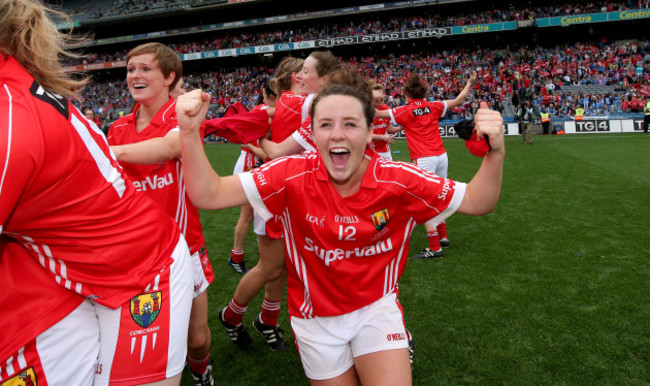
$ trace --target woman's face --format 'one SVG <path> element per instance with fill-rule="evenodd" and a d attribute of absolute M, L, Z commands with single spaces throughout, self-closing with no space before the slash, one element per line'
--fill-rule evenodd
<path fill-rule="evenodd" d="M 158 65 L 157 61 L 152 53 L 132 56 L 127 64 L 127 82 L 129 90 L 135 101 L 144 102 L 160 97 L 161 93 L 168 97 L 169 93 L 169 86 L 172 82 L 175 76 L 172 71 L 166 79 Z"/>
<path fill-rule="evenodd" d="M 187 92 L 185 83 L 183 78 L 181 77 L 176 84 L 174 88 L 170 92 L 170 96 L 175 99 L 176 99 L 181 95 L 185 94 Z"/>
<path fill-rule="evenodd" d="M 364 161 L 365 149 L 371 138 L 371 132 L 360 101 L 354 97 L 343 95 L 328 95 L 320 100 L 316 106 L 312 123 L 314 139 L 331 181 L 341 187 L 352 187 L 361 181 L 367 165 Z"/>
<path fill-rule="evenodd" d="M 87 108 L 84 112 L 84 116 L 89 120 L 93 121 L 95 119 L 95 115 L 93 111 L 94 110 L 88 109 Z"/>
<path fill-rule="evenodd" d="M 320 92 L 325 86 L 327 82 L 327 76 L 319 77 L 316 68 L 318 61 L 309 55 L 305 61 L 304 61 L 302 69 L 297 75 L 297 77 L 300 82 L 300 94 L 311 94 Z"/>

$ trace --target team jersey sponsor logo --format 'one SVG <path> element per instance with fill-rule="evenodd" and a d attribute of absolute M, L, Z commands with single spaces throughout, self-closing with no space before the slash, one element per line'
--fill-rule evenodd
<path fill-rule="evenodd" d="M 173 184 L 174 183 L 172 173 L 170 172 L 165 176 L 161 176 L 155 175 L 151 177 L 147 176 L 144 180 L 140 181 L 134 181 L 133 183 L 137 191 L 143 191 L 160 189 Z"/>
<path fill-rule="evenodd" d="M 425 107 L 423 108 L 417 108 L 412 110 L 413 115 L 417 117 L 417 116 L 421 116 L 430 114 L 431 113 L 431 109 L 429 107 Z"/>
<path fill-rule="evenodd" d="M 389 238 L 380 241 L 375 244 L 359 248 L 350 249 L 348 250 L 340 248 L 332 249 L 326 249 L 321 246 L 315 245 L 313 240 L 309 238 L 305 238 L 305 242 L 304 249 L 312 252 L 322 260 L 323 260 L 326 266 L 330 266 L 330 263 L 353 257 L 364 257 L 373 256 L 393 250 L 392 240 Z"/>
<path fill-rule="evenodd" d="M 130 312 L 133 319 L 140 327 L 146 328 L 152 324 L 159 314 L 162 304 L 162 291 L 152 292 L 139 295 L 132 298 L 130 304 Z"/>
<path fill-rule="evenodd" d="M 451 189 L 450 185 L 450 181 L 449 179 L 445 179 L 445 181 L 441 191 L 437 196 L 440 199 L 444 201 L 446 198 Z"/>
<path fill-rule="evenodd" d="M 387 224 L 390 218 L 390 216 L 388 208 L 385 208 L 381 210 L 371 214 L 370 217 L 371 219 L 373 224 L 378 231 L 381 231 Z"/>
<path fill-rule="evenodd" d="M 387 341 L 397 341 L 406 340 L 406 334 L 404 333 L 389 333 L 391 334 L 387 334 Z"/>
<path fill-rule="evenodd" d="M 36 375 L 32 366 L 28 368 L 23 370 L 16 375 L 6 380 L 0 384 L 0 386 L 30 386 L 38 384 Z"/>

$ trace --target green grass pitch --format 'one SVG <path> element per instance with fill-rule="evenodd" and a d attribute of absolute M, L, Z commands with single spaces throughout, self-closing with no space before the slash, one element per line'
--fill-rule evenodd
<path fill-rule="evenodd" d="M 639 133 L 535 136 L 533 145 L 524 145 L 519 137 L 507 137 L 503 187 L 499 204 L 491 215 L 477 218 L 455 214 L 447 221 L 451 245 L 440 260 L 410 260 L 400 283 L 400 298 L 405 310 L 407 326 L 417 341 L 413 379 L 415 385 L 503 384 L 524 385 L 592 385 L 596 384 L 643 385 L 650 383 L 650 235 L 650 136 Z M 201 213 L 207 247 L 216 277 L 209 293 L 215 385 L 308 385 L 290 331 L 285 303 L 279 320 L 292 349 L 286 352 L 271 352 L 251 325 L 261 306 L 261 293 L 251 305 L 245 319 L 255 343 L 255 350 L 243 351 L 229 341 L 217 317 L 218 310 L 229 302 L 240 277 L 227 264 L 239 208 Z M 468 183 L 482 160 L 469 154 L 460 139 L 452 138 L 443 140 L 449 155 L 449 177 Z M 205 149 L 218 174 L 230 175 L 241 148 L 231 144 L 209 144 Z M 255 237 L 250 231 L 245 252 L 249 268 L 257 264 Z M 411 241 L 411 255 L 426 245 L 424 228 L 417 227 Z M 396 160 L 409 160 L 405 140 L 391 146 Z M 182 385 L 192 385 L 188 371 L 184 372 Z"/>

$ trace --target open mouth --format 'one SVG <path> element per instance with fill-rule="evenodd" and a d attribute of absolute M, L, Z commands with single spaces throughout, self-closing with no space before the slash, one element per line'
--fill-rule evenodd
<path fill-rule="evenodd" d="M 133 88 L 137 90 L 143 89 L 147 87 L 146 85 L 139 84 L 135 85 L 134 83 Z"/>
<path fill-rule="evenodd" d="M 342 148 L 332 148 L 329 153 L 332 163 L 334 167 L 339 168 L 343 168 L 348 162 L 350 158 L 350 153 L 348 149 Z"/>

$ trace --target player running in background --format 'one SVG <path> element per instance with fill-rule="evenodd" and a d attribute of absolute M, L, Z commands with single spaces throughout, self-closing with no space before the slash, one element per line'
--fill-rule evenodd
<path fill-rule="evenodd" d="M 49 10 L 39 2 L 27 0 L 0 1 L 0 225 L 3 273 L 7 263 L 19 263 L 21 277 L 30 277 L 29 289 L 6 286 L 0 297 L 0 304 L 8 304 L 6 298 L 34 289 L 60 306 L 51 313 L 37 307 L 43 300 L 20 296 L 17 311 L 29 305 L 36 323 L 18 318 L 1 318 L 0 383 L 5 384 L 19 380 L 23 383 L 95 385 L 149 383 L 178 386 L 185 360 L 192 293 L 191 263 L 187 245 L 176 224 L 152 201 L 140 195 L 114 158 L 103 134 L 65 98 L 75 98 L 85 82 L 72 80 L 64 72 L 58 56 L 70 56 L 65 49 L 73 43 L 59 32 L 47 13 L 69 21 L 65 13 Z M 132 307 L 133 299 L 152 308 L 150 312 Z M 67 299 L 61 288 L 77 296 Z M 159 310 L 154 312 L 154 298 L 158 299 Z"/>
<path fill-rule="evenodd" d="M 371 148 L 380 154 L 384 158 L 388 160 L 392 160 L 392 157 L 389 144 L 393 144 L 394 140 L 391 134 L 400 131 L 401 127 L 391 125 L 391 120 L 387 118 L 383 118 L 375 117 L 372 127 L 373 129 L 373 136 L 371 144 Z M 387 110 L 391 108 L 383 102 L 385 102 L 385 89 L 383 85 L 379 84 L 375 84 L 371 86 L 373 95 L 373 107 L 377 110 Z"/>
<path fill-rule="evenodd" d="M 137 103 L 132 113 L 119 119 L 111 125 L 107 138 L 112 150 L 127 174 L 132 179 L 137 190 L 149 197 L 160 206 L 175 220 L 187 240 L 194 262 L 194 297 L 188 339 L 188 362 L 196 385 L 213 385 L 212 366 L 210 355 L 211 334 L 208 324 L 208 310 L 207 287 L 213 281 L 214 277 L 205 247 L 205 243 L 197 209 L 186 195 L 181 167 L 179 136 L 175 114 L 175 101 L 170 94 L 173 89 L 175 94 L 183 94 L 182 64 L 178 55 L 168 47 L 159 43 L 146 43 L 133 48 L 127 55 L 127 82 L 131 95 Z"/>
<path fill-rule="evenodd" d="M 473 72 L 464 88 L 455 99 L 451 100 L 430 102 L 426 100 L 426 87 L 418 75 L 413 73 L 405 83 L 404 92 L 407 99 L 407 105 L 385 110 L 377 110 L 376 115 L 380 118 L 390 118 L 393 124 L 402 126 L 405 132 L 411 159 L 418 166 L 445 179 L 448 174 L 448 158 L 439 131 L 439 119 L 445 114 L 448 109 L 459 106 L 463 103 L 476 79 L 477 73 Z M 418 259 L 439 257 L 443 256 L 442 246 L 450 246 L 444 219 L 436 226 L 425 224 L 427 234 L 428 244 L 422 251 L 413 256 Z"/>
<path fill-rule="evenodd" d="M 202 148 L 199 127 L 209 103 L 210 95 L 195 90 L 179 98 L 177 108 L 188 191 L 196 205 L 206 209 L 217 209 L 236 206 L 249 202 L 260 215 L 268 219 L 277 214 L 282 222 L 287 249 L 286 261 L 289 268 L 289 291 L 288 300 L 292 326 L 306 374 L 313 384 L 374 384 L 411 385 L 405 330 L 394 292 L 407 260 L 409 237 L 415 224 L 428 221 L 435 224 L 456 211 L 471 215 L 483 215 L 492 211 L 499 198 L 505 156 L 501 115 L 483 105 L 476 116 L 476 127 L 480 136 L 489 136 L 492 149 L 469 184 L 444 179 L 407 163 L 386 161 L 368 148 L 374 111 L 369 89 L 363 91 L 350 86 L 331 85 L 321 92 L 312 105 L 313 133 L 319 152 L 277 159 L 251 172 L 221 178 L 213 170 Z"/>

